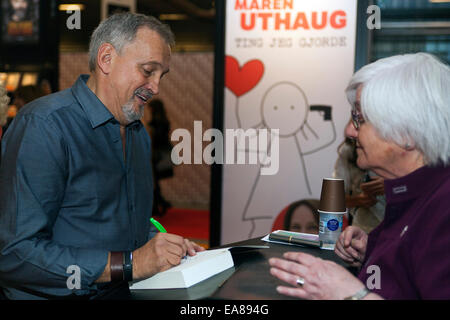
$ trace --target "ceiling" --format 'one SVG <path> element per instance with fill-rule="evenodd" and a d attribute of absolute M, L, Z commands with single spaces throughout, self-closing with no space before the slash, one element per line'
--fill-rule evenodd
<path fill-rule="evenodd" d="M 204 15 L 209 11 L 214 11 L 214 1 L 210 0 L 137 0 L 137 5 L 141 10 L 156 14 L 169 13 L 191 13 L 192 16 L 201 14 L 202 10 Z"/>
<path fill-rule="evenodd" d="M 215 13 L 214 0 L 136 0 L 136 7 L 137 12 L 155 16 L 170 26 L 176 37 L 176 44 L 175 51 L 214 51 Z M 100 21 L 101 0 L 61 0 L 60 4 L 80 3 L 85 5 L 81 18 L 82 24 L 81 30 L 68 30 L 66 26 L 66 22 L 68 15 L 65 11 L 59 11 L 60 19 L 60 50 L 64 52 L 73 51 L 87 50 L 90 35 L 93 31 Z"/>
<path fill-rule="evenodd" d="M 156 16 L 166 23 L 170 25 L 176 37 L 177 46 L 174 50 L 181 51 L 212 51 L 214 47 L 214 33 L 215 9 L 213 0 L 137 0 L 137 10 L 139 12 Z M 182 18 L 179 20 L 164 20 L 167 19 L 174 19 Z"/>

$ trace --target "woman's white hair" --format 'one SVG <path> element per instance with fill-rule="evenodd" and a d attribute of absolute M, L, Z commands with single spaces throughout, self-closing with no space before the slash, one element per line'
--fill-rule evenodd
<path fill-rule="evenodd" d="M 4 126 L 6 124 L 7 118 L 7 113 L 9 100 L 10 100 L 8 96 L 7 97 L 7 92 L 4 87 L 0 84 L 0 126 Z"/>
<path fill-rule="evenodd" d="M 435 165 L 439 163 L 450 164 L 450 68 L 431 54 L 425 53 L 416 53 L 395 56 L 381 59 L 362 68 L 354 74 L 346 90 L 348 100 L 353 107 L 356 99 L 356 90 L 362 84 L 361 101 L 361 111 L 366 121 L 371 123 L 383 139 L 394 142 L 402 147 L 408 144 L 417 148 L 424 156 L 426 162 L 430 165 Z"/>

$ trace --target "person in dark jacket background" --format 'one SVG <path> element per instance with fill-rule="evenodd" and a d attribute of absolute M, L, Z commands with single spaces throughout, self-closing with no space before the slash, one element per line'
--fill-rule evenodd
<path fill-rule="evenodd" d="M 158 99 L 153 99 L 148 103 L 151 113 L 151 121 L 148 123 L 152 142 L 152 163 L 154 175 L 154 196 L 153 215 L 163 216 L 171 206 L 170 202 L 165 199 L 161 193 L 160 180 L 168 178 L 173 176 L 173 165 L 170 156 L 172 147 L 169 136 L 170 128 L 170 124 L 166 114 L 164 105 L 162 101 Z"/>

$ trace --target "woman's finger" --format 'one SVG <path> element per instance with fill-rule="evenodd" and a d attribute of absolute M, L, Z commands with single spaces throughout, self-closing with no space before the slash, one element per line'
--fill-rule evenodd
<path fill-rule="evenodd" d="M 271 274 L 272 275 L 280 280 L 293 286 L 298 286 L 297 281 L 297 280 L 300 276 L 290 273 L 278 268 L 274 267 L 273 267 L 269 269 Z"/>
<path fill-rule="evenodd" d="M 354 258 L 354 260 L 358 261 L 362 261 L 362 253 L 359 251 L 355 250 L 355 248 L 353 247 L 348 247 L 346 250 L 346 252 Z"/>
<path fill-rule="evenodd" d="M 338 239 L 336 243 L 336 246 L 334 247 L 338 247 L 344 250 L 347 246 L 345 244 L 345 237 L 342 233 L 341 235 Z"/>
<path fill-rule="evenodd" d="M 354 261 L 354 257 L 347 253 L 345 249 L 341 246 L 336 245 L 335 249 L 335 253 L 342 259 L 347 262 L 349 262 L 349 263 Z"/>
<path fill-rule="evenodd" d="M 295 262 L 305 266 L 309 266 L 313 264 L 317 261 L 318 258 L 306 253 L 300 252 L 287 252 L 283 254 L 284 258 L 289 260 L 296 261 Z"/>
<path fill-rule="evenodd" d="M 269 265 L 276 268 L 293 275 L 296 277 L 303 277 L 307 271 L 307 267 L 299 263 L 283 259 L 277 258 L 270 258 L 269 261 Z"/>
<path fill-rule="evenodd" d="M 308 295 L 307 291 L 304 290 L 306 289 L 300 288 L 289 287 L 283 286 L 277 286 L 276 290 L 277 290 L 278 293 L 285 295 L 299 298 L 304 299 L 308 299 L 309 296 Z"/>

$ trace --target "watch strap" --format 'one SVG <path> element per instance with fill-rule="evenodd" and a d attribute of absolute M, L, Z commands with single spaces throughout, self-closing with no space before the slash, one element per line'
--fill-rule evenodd
<path fill-rule="evenodd" d="M 110 265 L 111 281 L 114 282 L 118 282 L 124 280 L 124 272 L 123 268 L 124 262 L 124 256 L 123 252 L 111 252 L 110 261 Z"/>

